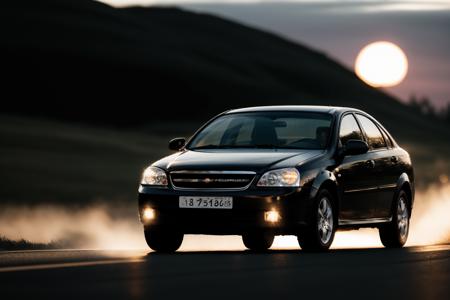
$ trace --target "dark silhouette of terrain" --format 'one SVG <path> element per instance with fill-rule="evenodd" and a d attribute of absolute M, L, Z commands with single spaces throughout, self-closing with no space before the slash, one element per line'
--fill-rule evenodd
<path fill-rule="evenodd" d="M 420 130 L 414 136 L 421 136 L 428 130 L 438 130 L 436 126 L 393 98 L 364 84 L 353 73 L 321 53 L 271 34 L 210 15 L 190 12 L 175 8 L 142 8 L 138 7 L 118 9 L 91 0 L 23 0 L 4 3 L 0 12 L 2 36 L 0 43 L 3 79 L 1 84 L 3 103 L 2 111 L 121 126 L 132 126 L 159 120 L 202 120 L 224 110 L 244 106 L 278 104 L 322 104 L 358 107 L 372 113 L 396 133 L 401 124 L 414 123 Z"/>
<path fill-rule="evenodd" d="M 93 201 L 135 201 L 137 183 L 144 167 L 170 152 L 166 149 L 169 137 L 191 134 L 195 128 L 212 116 L 227 109 L 254 105 L 285 104 L 319 104 L 357 107 L 375 115 L 412 155 L 419 183 L 427 184 L 450 171 L 448 160 L 450 132 L 444 122 L 434 121 L 390 96 L 363 83 L 350 71 L 321 53 L 271 34 L 210 15 L 194 13 L 174 8 L 115 8 L 89 0 L 24 0 L 2 3 L 0 11 L 1 106 L 0 115 L 0 203 L 52 203 L 76 205 Z"/>
<path fill-rule="evenodd" d="M 8 239 L 5 238 L 0 235 L 0 252 L 2 251 L 6 251 L 29 250 L 40 250 L 59 249 L 63 248 L 67 245 L 64 243 L 55 242 L 45 243 L 36 243 L 25 240 L 24 239 L 16 241 Z"/>

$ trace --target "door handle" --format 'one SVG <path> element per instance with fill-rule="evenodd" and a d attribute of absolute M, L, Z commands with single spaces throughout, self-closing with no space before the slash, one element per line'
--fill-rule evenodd
<path fill-rule="evenodd" d="M 373 160 L 367 160 L 365 163 L 367 167 L 374 168 L 375 166 L 375 161 Z"/>
<path fill-rule="evenodd" d="M 391 162 L 396 163 L 398 162 L 398 157 L 396 156 L 392 156 L 391 158 Z"/>

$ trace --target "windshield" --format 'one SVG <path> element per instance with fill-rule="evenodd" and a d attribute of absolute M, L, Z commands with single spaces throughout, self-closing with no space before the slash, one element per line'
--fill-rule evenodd
<path fill-rule="evenodd" d="M 323 113 L 303 112 L 255 112 L 251 113 L 241 113 L 224 115 L 216 119 L 209 124 L 198 133 L 189 144 L 187 148 L 192 150 L 196 149 L 235 148 L 276 148 L 299 149 L 325 149 L 327 145 L 330 132 L 332 117 L 330 114 Z"/>

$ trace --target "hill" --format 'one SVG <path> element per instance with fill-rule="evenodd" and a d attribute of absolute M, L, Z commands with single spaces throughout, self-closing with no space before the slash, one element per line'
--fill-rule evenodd
<path fill-rule="evenodd" d="M 89 0 L 24 0 L 5 3 L 0 11 L 0 54 L 3 78 L 0 82 L 2 105 L 0 112 L 0 179 L 2 183 L 0 198 L 2 202 L 26 203 L 59 202 L 78 204 L 98 200 L 118 201 L 134 199 L 139 173 L 146 164 L 167 153 L 166 142 L 170 136 L 187 135 L 208 118 L 224 110 L 244 106 L 278 104 L 320 104 L 356 107 L 369 112 L 382 122 L 413 155 L 420 181 L 425 183 L 435 180 L 439 174 L 449 174 L 450 167 L 448 161 L 450 132 L 444 123 L 432 122 L 390 96 L 363 83 L 353 73 L 321 53 L 271 34 L 211 15 L 194 13 L 176 8 L 115 8 Z"/>
<path fill-rule="evenodd" d="M 57 121 L 41 120 L 28 117 L 10 117 L 0 116 L 0 179 L 1 183 L 0 194 L 0 211 L 2 204 L 34 204 L 51 203 L 77 206 L 94 202 L 121 203 L 134 200 L 136 196 L 141 173 L 146 166 L 159 157 L 167 154 L 167 139 L 160 136 L 126 130 L 105 129 Z"/>
<path fill-rule="evenodd" d="M 322 104 L 357 107 L 372 113 L 396 133 L 405 124 L 415 124 L 415 132 L 399 134 L 428 137 L 427 131 L 436 130 L 449 136 L 446 130 L 439 130 L 427 120 L 393 98 L 364 84 L 353 73 L 321 53 L 271 34 L 211 15 L 194 13 L 175 8 L 114 8 L 104 4 L 88 0 L 24 0 L 8 2 L 0 11 L 2 36 L 0 41 L 3 73 L 8 76 L 1 83 L 2 95 L 7 95 L 3 110 L 12 112 L 123 126 L 133 126 L 158 120 L 202 120 L 224 110 L 244 106 L 278 104 Z"/>

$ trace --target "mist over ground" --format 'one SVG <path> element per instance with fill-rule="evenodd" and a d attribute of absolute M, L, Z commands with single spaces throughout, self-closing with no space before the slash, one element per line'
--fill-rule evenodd
<path fill-rule="evenodd" d="M 0 235 L 11 240 L 19 240 L 23 239 L 35 243 L 54 243 L 77 249 L 105 249 L 109 250 L 122 249 L 148 249 L 144 240 L 142 227 L 138 218 L 137 208 L 132 206 L 122 207 L 104 202 L 81 208 L 71 208 L 55 205 L 21 206 L 0 206 Z M 416 200 L 411 221 L 410 233 L 407 246 L 424 245 L 429 245 L 450 242 L 450 220 L 447 215 L 450 210 L 450 183 L 436 185 L 430 185 L 427 189 L 416 192 Z M 245 250 L 239 236 L 230 236 L 222 237 L 216 236 L 188 235 L 184 240 L 181 251 Z M 333 248 L 348 248 L 381 247 L 377 229 L 362 229 L 357 231 L 346 231 L 337 233 L 334 241 Z M 276 238 L 273 249 L 295 249 L 299 247 L 294 237 L 284 236 Z"/>

